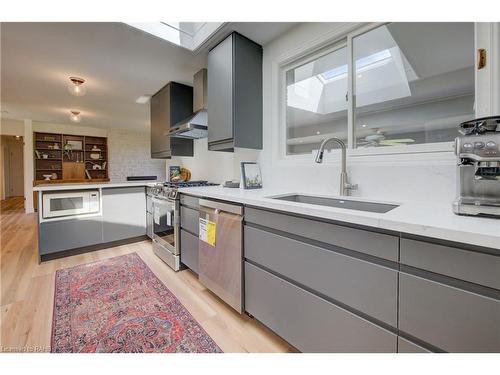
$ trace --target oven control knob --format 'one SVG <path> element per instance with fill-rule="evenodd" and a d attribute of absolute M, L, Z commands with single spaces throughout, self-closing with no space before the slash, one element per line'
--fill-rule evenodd
<path fill-rule="evenodd" d="M 497 145 L 496 143 L 492 141 L 488 141 L 486 144 L 486 148 L 490 149 L 494 149 L 498 146 Z"/>
<path fill-rule="evenodd" d="M 474 146 L 473 145 L 472 143 L 464 143 L 462 147 L 463 147 L 464 150 L 472 150 Z"/>
<path fill-rule="evenodd" d="M 485 147 L 485 143 L 480 141 L 481 142 L 474 142 L 474 148 L 477 149 L 483 149 Z"/>

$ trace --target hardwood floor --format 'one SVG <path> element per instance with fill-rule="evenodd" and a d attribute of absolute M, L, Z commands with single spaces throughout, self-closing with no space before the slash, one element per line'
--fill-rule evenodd
<path fill-rule="evenodd" d="M 49 261 L 37 265 L 37 237 L 36 214 L 25 214 L 23 208 L 23 198 L 13 198 L 1 202 L 0 228 L 1 232 L 0 242 L 1 286 L 0 352 L 29 352 L 50 351 L 50 344 L 55 273 L 57 269 L 74 266 L 133 252 L 137 253 L 166 286 L 171 290 L 207 332 L 216 342 L 224 352 L 291 352 L 295 351 L 288 344 L 254 320 L 245 315 L 240 315 L 227 306 L 200 283 L 191 271 L 185 270 L 177 273 L 172 270 L 153 254 L 150 241 L 145 241 Z"/>

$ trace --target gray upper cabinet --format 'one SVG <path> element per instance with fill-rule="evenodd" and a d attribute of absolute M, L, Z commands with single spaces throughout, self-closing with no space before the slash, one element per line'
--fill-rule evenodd
<path fill-rule="evenodd" d="M 235 147 L 255 149 L 262 149 L 262 47 L 254 42 L 237 33 L 233 33 L 211 50 L 208 56 L 208 146 L 209 150 L 222 151 L 233 151 Z"/>
<path fill-rule="evenodd" d="M 151 97 L 150 105 L 151 129 L 151 157 L 154 158 L 164 159 L 173 156 L 193 156 L 193 139 L 188 139 L 176 138 L 165 135 L 169 128 L 192 114 L 193 104 L 193 87 L 174 82 L 170 82 Z"/>

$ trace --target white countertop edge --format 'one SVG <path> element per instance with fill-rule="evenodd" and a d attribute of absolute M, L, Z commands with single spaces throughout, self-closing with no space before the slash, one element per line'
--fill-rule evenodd
<path fill-rule="evenodd" d="M 127 187 L 134 187 L 147 186 L 150 184 L 155 183 L 155 181 L 133 181 L 129 182 L 111 182 L 89 183 L 73 183 L 51 184 L 44 184 L 33 187 L 33 191 L 52 191 L 75 190 L 95 189 L 104 188 Z"/>
<path fill-rule="evenodd" d="M 179 192 L 202 197 L 224 200 L 252 206 L 293 213 L 317 218 L 342 222 L 426 237 L 496 249 L 500 249 L 500 219 L 482 218 L 454 215 L 451 205 L 436 203 L 399 203 L 368 199 L 361 197 L 352 197 L 346 198 L 359 201 L 367 201 L 380 203 L 399 204 L 400 206 L 384 214 L 313 205 L 308 204 L 277 200 L 270 198 L 283 195 L 296 194 L 310 195 L 335 198 L 345 198 L 331 195 L 304 193 L 303 192 L 270 190 L 265 189 L 257 190 L 248 190 L 217 187 L 180 188 Z"/>

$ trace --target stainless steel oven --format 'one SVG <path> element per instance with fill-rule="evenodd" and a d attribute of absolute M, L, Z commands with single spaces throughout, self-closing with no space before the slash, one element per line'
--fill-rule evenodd
<path fill-rule="evenodd" d="M 153 195 L 151 200 L 152 206 L 152 231 L 153 249 L 156 255 L 176 271 L 180 269 L 180 254 L 179 237 L 180 231 L 179 208 L 179 202 L 177 198 L 159 195 Z"/>

